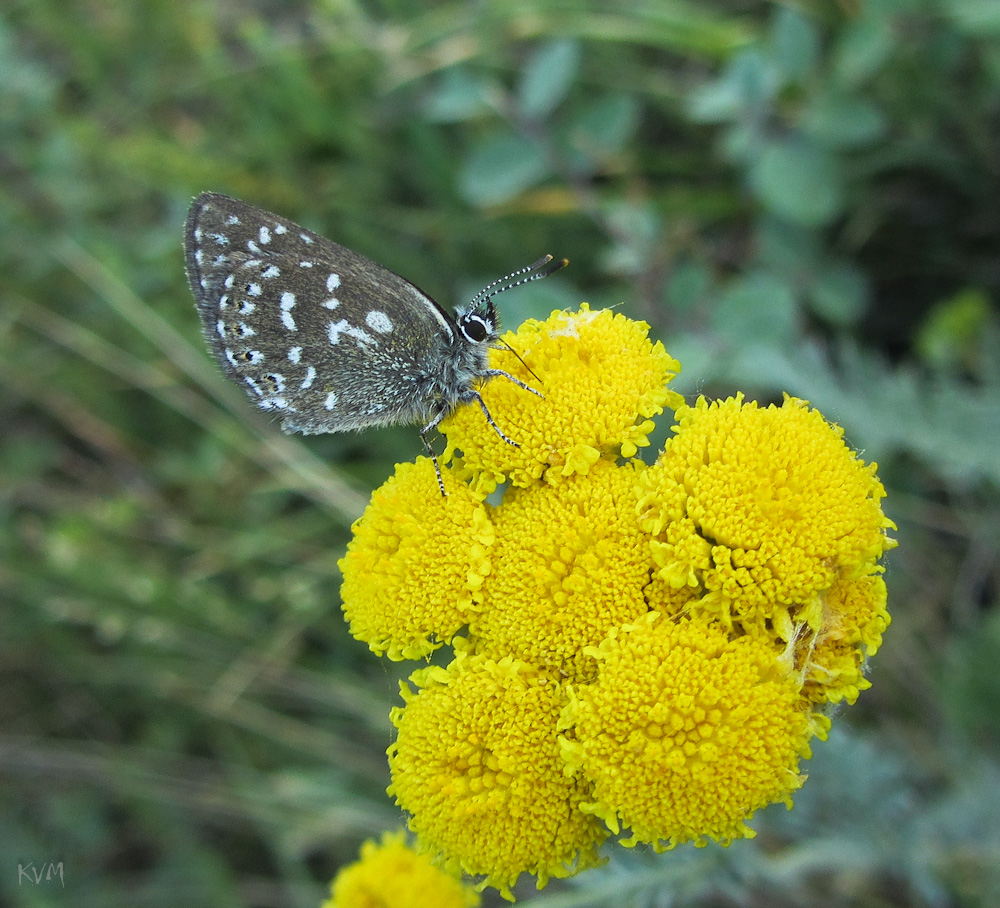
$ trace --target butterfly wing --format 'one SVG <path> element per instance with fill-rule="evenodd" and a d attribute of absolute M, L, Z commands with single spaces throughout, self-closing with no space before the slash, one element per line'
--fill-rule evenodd
<path fill-rule="evenodd" d="M 206 192 L 193 202 L 187 221 L 185 249 L 188 275 L 208 345 L 224 372 L 243 387 L 260 408 L 279 415 L 283 430 L 315 434 L 422 420 L 433 407 L 429 394 L 435 369 L 456 336 L 454 323 L 435 301 L 400 276 L 370 260 L 288 220 L 238 200 Z"/>

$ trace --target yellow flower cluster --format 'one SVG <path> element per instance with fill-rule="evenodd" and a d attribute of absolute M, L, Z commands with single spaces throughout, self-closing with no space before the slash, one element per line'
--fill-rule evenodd
<path fill-rule="evenodd" d="M 454 876 L 434 866 L 428 857 L 413 850 L 407 843 L 405 832 L 384 833 L 380 843 L 370 840 L 362 844 L 360 860 L 341 869 L 331 884 L 331 895 L 320 908 L 478 908 L 481 900 L 477 893 Z"/>
<path fill-rule="evenodd" d="M 544 392 L 544 400 L 499 377 L 481 390 L 491 414 L 518 447 L 504 443 L 476 407 L 459 408 L 441 427 L 448 440 L 442 498 L 429 459 L 399 466 L 354 528 L 354 537 L 342 562 L 344 608 L 354 635 L 391 659 L 422 658 L 447 643 L 456 651 L 450 665 L 415 671 L 392 718 L 399 734 L 389 751 L 393 793 L 422 849 L 450 871 L 471 873 L 509 898 L 520 873 L 533 874 L 539 884 L 597 864 L 600 844 L 613 832 L 623 845 L 727 842 L 753 833 L 746 823 L 757 809 L 778 801 L 790 805 L 812 737 L 827 734 L 826 705 L 855 698 L 868 685 L 863 672 L 889 621 L 879 559 L 891 544 L 876 473 L 844 445 L 841 431 L 798 399 L 763 408 L 736 398 L 688 406 L 667 386 L 680 367 L 637 321 L 585 307 L 527 323 L 504 340 L 523 360 L 498 347 L 491 362 Z M 634 458 L 663 409 L 675 410 L 674 434 L 652 467 Z"/>

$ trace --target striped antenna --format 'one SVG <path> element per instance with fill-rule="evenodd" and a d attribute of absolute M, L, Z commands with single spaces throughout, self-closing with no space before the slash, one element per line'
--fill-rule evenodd
<path fill-rule="evenodd" d="M 547 255 L 532 264 L 511 273 L 493 282 L 478 293 L 469 304 L 470 308 L 475 308 L 499 294 L 527 283 L 547 277 L 569 264 L 567 259 L 554 260 L 553 255 Z"/>

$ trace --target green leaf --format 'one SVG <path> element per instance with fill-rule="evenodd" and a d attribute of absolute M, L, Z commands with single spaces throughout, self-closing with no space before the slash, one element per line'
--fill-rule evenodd
<path fill-rule="evenodd" d="M 807 106 L 800 122 L 803 131 L 818 142 L 829 148 L 859 148 L 877 141 L 886 133 L 886 122 L 881 110 L 872 103 L 853 97 L 831 92 L 815 96 Z"/>
<path fill-rule="evenodd" d="M 776 14 L 770 37 L 772 51 L 771 56 L 781 73 L 790 81 L 801 82 L 815 70 L 819 56 L 820 48 L 819 34 L 814 24 L 794 10 L 782 6 Z"/>
<path fill-rule="evenodd" d="M 518 92 L 518 107 L 522 115 L 530 119 L 543 119 L 553 111 L 566 97 L 577 75 L 581 53 L 579 42 L 569 39 L 557 39 L 543 44 L 534 52 L 523 73 Z"/>
<path fill-rule="evenodd" d="M 993 0 L 945 0 L 942 5 L 944 14 L 955 24 L 956 28 L 974 36 L 995 36 L 1000 34 L 1000 4 Z"/>
<path fill-rule="evenodd" d="M 916 347 L 923 361 L 939 368 L 955 368 L 967 366 L 975 359 L 977 344 L 987 332 L 987 327 L 991 319 L 991 309 L 988 297 L 979 289 L 967 288 L 935 305 L 927 315 L 916 337 Z"/>
<path fill-rule="evenodd" d="M 600 160 L 620 152 L 632 138 L 639 123 L 640 105 L 631 94 L 619 93 L 604 96 L 589 102 L 576 117 L 570 129 L 569 135 L 575 149 L 581 152 L 589 159 Z"/>
<path fill-rule="evenodd" d="M 947 652 L 947 670 L 942 675 L 943 702 L 954 718 L 957 726 L 964 729 L 969 738 L 991 741 L 994 750 L 1000 746 L 1000 725 L 996 720 L 996 708 L 1000 700 L 1000 674 L 995 670 L 1000 660 L 1000 612 L 983 615 L 984 621 L 965 628 L 965 633 L 952 639 Z"/>
<path fill-rule="evenodd" d="M 828 322 L 839 327 L 848 327 L 857 323 L 866 309 L 871 294 L 866 276 L 860 269 L 848 262 L 831 262 L 819 271 L 812 284 L 807 290 L 807 295 L 813 311 Z"/>
<path fill-rule="evenodd" d="M 781 346 L 791 343 L 798 334 L 798 319 L 795 295 L 789 282 L 784 277 L 763 268 L 733 280 L 722 292 L 713 315 L 713 326 L 719 334 L 729 339 L 734 346 Z"/>
<path fill-rule="evenodd" d="M 757 49 L 747 49 L 736 55 L 719 78 L 694 92 L 688 106 L 689 115 L 697 122 L 721 122 L 742 117 L 753 111 L 770 103 L 777 91 L 778 81 L 776 70 L 769 60 Z"/>
<path fill-rule="evenodd" d="M 652 204 L 627 201 L 620 201 L 607 207 L 605 215 L 610 233 L 616 238 L 616 242 L 601 253 L 601 266 L 614 273 L 634 274 L 642 272 L 647 266 L 655 244 L 663 234 L 663 223 L 660 214 Z"/>
<path fill-rule="evenodd" d="M 799 137 L 791 137 L 769 142 L 751 167 L 751 184 L 764 205 L 776 214 L 806 226 L 820 226 L 827 223 L 840 213 L 843 199 L 841 179 L 835 160 L 829 153 L 812 142 Z"/>
<path fill-rule="evenodd" d="M 833 72 L 836 78 L 845 85 L 858 86 L 880 69 L 895 48 L 895 37 L 890 22 L 881 17 L 869 14 L 866 18 L 859 18 L 844 31 L 834 48 L 833 57 Z"/>
<path fill-rule="evenodd" d="M 452 67 L 445 71 L 424 100 L 423 111 L 429 121 L 443 123 L 464 121 L 483 114 L 491 109 L 488 100 L 489 87 L 486 80 L 462 67 Z"/>
<path fill-rule="evenodd" d="M 460 176 L 460 191 L 469 202 L 481 206 L 494 205 L 508 201 L 527 189 L 542 181 L 550 172 L 549 164 L 538 145 L 525 137 L 511 134 L 501 134 L 492 136 L 472 151 L 465 163 Z"/>
<path fill-rule="evenodd" d="M 806 271 L 814 270 L 822 255 L 821 238 L 815 230 L 783 219 L 765 215 L 759 221 L 753 239 L 759 261 L 772 270 L 795 277 Z"/>
<path fill-rule="evenodd" d="M 668 306 L 680 311 L 690 311 L 706 296 L 712 286 L 713 278 L 710 269 L 700 262 L 687 261 L 678 263 L 671 273 L 664 292 Z"/>

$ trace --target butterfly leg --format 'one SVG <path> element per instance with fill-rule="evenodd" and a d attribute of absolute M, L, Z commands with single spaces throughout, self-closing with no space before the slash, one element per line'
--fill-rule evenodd
<path fill-rule="evenodd" d="M 466 400 L 473 400 L 477 401 L 489 425 L 503 441 L 514 447 L 521 447 L 518 443 L 506 435 L 496 424 L 484 400 L 479 392 L 471 388 L 467 395 Z M 514 379 L 515 383 L 518 380 Z"/>
<path fill-rule="evenodd" d="M 436 475 L 437 481 L 442 497 L 447 497 L 444 486 L 442 473 L 440 467 L 438 459 L 430 443 L 425 434 L 428 428 L 420 431 L 420 436 L 426 451 L 433 463 Z"/>
<path fill-rule="evenodd" d="M 426 450 L 434 465 L 438 483 L 442 496 L 446 496 L 439 462 L 427 437 L 429 433 L 437 427 L 450 410 L 439 409 L 420 431 L 420 436 Z M 488 424 L 504 442 L 514 447 L 521 447 L 518 443 L 506 435 L 499 427 L 493 418 L 485 401 L 477 389 L 469 389 L 460 397 L 460 403 L 477 402 Z M 488 370 L 483 377 L 504 376 L 520 387 L 544 398 L 541 393 L 510 374 L 501 370 Z"/>
<path fill-rule="evenodd" d="M 427 437 L 428 433 L 435 429 L 445 416 L 445 411 L 439 410 L 427 424 L 421 429 L 419 434 L 428 455 L 431 459 L 433 463 L 439 487 L 442 497 L 447 497 L 444 486 L 443 478 L 438 459 Z"/>
<path fill-rule="evenodd" d="M 544 399 L 544 394 L 538 390 L 532 387 L 516 377 L 505 371 L 501 370 L 490 369 L 483 373 L 484 378 L 501 376 L 507 379 L 519 387 L 532 393 Z"/>

